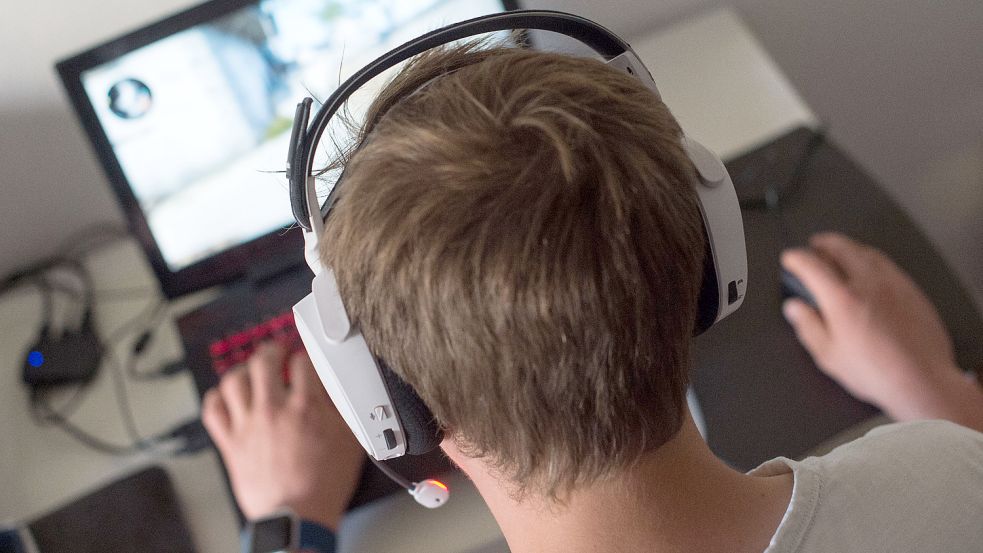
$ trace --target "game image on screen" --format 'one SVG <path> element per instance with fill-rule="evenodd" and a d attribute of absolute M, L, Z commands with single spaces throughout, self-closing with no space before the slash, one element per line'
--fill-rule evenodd
<path fill-rule="evenodd" d="M 288 225 L 292 222 L 283 170 L 295 106 L 304 96 L 325 99 L 344 78 L 387 50 L 428 31 L 450 23 L 502 10 L 502 2 L 485 0 L 264 0 L 212 21 L 172 35 L 84 72 L 81 79 L 85 90 L 169 269 L 174 271 Z"/>

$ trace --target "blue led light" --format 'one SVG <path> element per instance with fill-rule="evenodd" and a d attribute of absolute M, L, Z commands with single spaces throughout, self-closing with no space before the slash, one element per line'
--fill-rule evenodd
<path fill-rule="evenodd" d="M 44 358 L 43 354 L 39 351 L 31 351 L 28 356 L 28 362 L 31 366 L 36 368 L 41 366 L 44 362 Z"/>

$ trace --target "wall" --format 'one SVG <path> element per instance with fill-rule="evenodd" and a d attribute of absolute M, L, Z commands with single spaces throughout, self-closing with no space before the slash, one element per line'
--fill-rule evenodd
<path fill-rule="evenodd" d="M 920 222 L 983 304 L 983 255 L 977 246 L 983 239 L 983 222 L 977 215 L 983 208 L 983 96 L 977 92 L 983 88 L 983 4 L 977 0 L 946 0 L 942 2 L 883 0 L 810 2 L 805 0 L 737 0 L 733 3 L 830 130 L 832 136 L 880 180 Z M 53 0 L 6 0 L 0 29 L 0 127 L 0 274 L 51 251 L 55 244 L 91 222 L 120 219 L 119 211 L 60 89 L 52 67 L 56 59 L 191 4 L 188 0 L 103 1 Z M 720 2 L 715 0 L 608 0 L 527 0 L 525 6 L 561 9 L 589 16 L 630 38 Z"/>

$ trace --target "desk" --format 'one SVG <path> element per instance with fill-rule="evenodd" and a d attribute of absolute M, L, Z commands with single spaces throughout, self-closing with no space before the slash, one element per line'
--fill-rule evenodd
<path fill-rule="evenodd" d="M 842 388 L 819 372 L 782 317 L 778 257 L 782 248 L 806 244 L 810 233 L 835 229 L 880 248 L 891 257 L 921 286 L 938 309 L 954 339 L 959 365 L 967 370 L 983 365 L 983 320 L 965 290 L 925 236 L 877 183 L 834 145 L 821 141 L 803 164 L 798 183 L 790 183 L 782 194 L 781 211 L 743 210 L 749 264 L 748 293 L 740 310 L 696 341 L 693 386 L 702 408 L 709 445 L 718 455 L 740 469 L 748 470 L 775 456 L 799 457 L 828 439 L 878 414 L 877 410 L 852 398 Z M 762 180 L 772 179 L 766 170 L 775 161 L 798 155 L 811 132 L 801 129 L 761 149 L 727 163 L 740 194 L 759 194 Z"/>

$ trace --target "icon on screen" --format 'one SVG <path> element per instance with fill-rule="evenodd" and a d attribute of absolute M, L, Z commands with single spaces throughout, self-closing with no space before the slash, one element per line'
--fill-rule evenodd
<path fill-rule="evenodd" d="M 153 102 L 151 90 L 144 82 L 134 78 L 127 78 L 114 84 L 108 91 L 109 105 L 112 112 L 123 119 L 136 119 L 144 115 L 151 109 Z"/>

